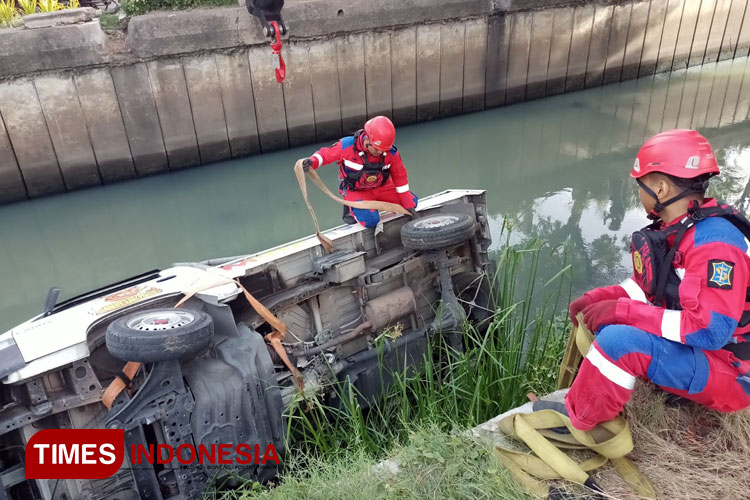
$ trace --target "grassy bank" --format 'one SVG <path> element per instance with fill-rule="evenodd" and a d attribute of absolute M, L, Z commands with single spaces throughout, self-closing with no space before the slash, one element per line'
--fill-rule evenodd
<path fill-rule="evenodd" d="M 433 339 L 420 369 L 392 374 L 395 383 L 370 409 L 363 409 L 351 385 L 337 387 L 341 404 L 335 408 L 318 399 L 310 399 L 296 403 L 288 414 L 290 447 L 286 471 L 278 486 L 269 490 L 253 485 L 228 494 L 225 498 L 501 498 L 521 498 L 489 451 L 479 444 L 459 435 L 461 430 L 477 425 L 525 401 L 527 392 L 545 393 L 553 390 L 564 344 L 566 323 L 565 314 L 570 284 L 565 251 L 546 247 L 536 240 L 520 249 L 507 247 L 497 255 L 498 271 L 492 280 L 497 309 L 488 327 L 478 330 L 471 325 L 463 325 L 465 352 L 456 352 L 439 335 Z M 388 456 L 395 456 L 407 466 L 398 477 L 372 478 L 371 465 Z M 541 261 L 546 264 L 555 259 L 559 261 L 561 271 L 547 282 L 540 282 L 536 275 Z"/>

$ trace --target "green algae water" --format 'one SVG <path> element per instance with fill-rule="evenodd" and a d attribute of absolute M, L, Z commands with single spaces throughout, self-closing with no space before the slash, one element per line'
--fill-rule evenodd
<path fill-rule="evenodd" d="M 398 129 L 397 143 L 409 172 L 411 189 L 421 197 L 450 188 L 479 188 L 487 190 L 496 249 L 506 240 L 499 237 L 504 222 L 512 226 L 511 244 L 539 237 L 554 245 L 568 242 L 574 255 L 575 274 L 574 291 L 617 281 L 629 274 L 628 236 L 647 222 L 638 200 L 635 184 L 628 175 L 638 148 L 647 137 L 670 128 L 697 128 L 711 141 L 723 172 L 709 193 L 749 212 L 750 200 L 750 62 L 743 58 L 491 110 Z M 47 288 L 58 285 L 62 290 L 61 300 L 147 270 L 182 262 L 254 252 L 312 233 L 312 225 L 291 169 L 296 159 L 310 154 L 319 146 L 310 146 L 47 198 L 0 207 L 0 332 L 40 312 Z M 340 206 L 315 193 L 311 196 L 323 228 L 340 224 Z M 330 165 L 320 172 L 330 187 L 335 188 L 337 166 Z M 555 268 L 541 270 L 551 276 Z"/>

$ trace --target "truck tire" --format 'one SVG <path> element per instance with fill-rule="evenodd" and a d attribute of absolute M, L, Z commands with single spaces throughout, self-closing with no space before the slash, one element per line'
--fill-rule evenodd
<path fill-rule="evenodd" d="M 106 343 L 108 351 L 115 357 L 124 361 L 134 361 L 144 363 L 177 359 L 186 359 L 194 356 L 209 346 L 214 331 L 213 318 L 202 311 L 188 309 L 164 308 L 140 311 L 120 318 L 109 325 L 106 332 Z"/>
<path fill-rule="evenodd" d="M 403 246 L 410 249 L 419 250 L 436 250 L 463 243 L 473 236 L 475 229 L 474 219 L 466 214 L 454 214 L 446 213 L 427 216 L 410 221 L 401 228 L 401 237 Z"/>

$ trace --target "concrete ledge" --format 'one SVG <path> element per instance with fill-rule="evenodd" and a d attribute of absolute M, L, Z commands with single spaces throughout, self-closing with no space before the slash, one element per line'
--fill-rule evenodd
<path fill-rule="evenodd" d="M 468 17 L 487 16 L 491 11 L 489 0 L 447 0 L 441 3 L 434 0 L 388 0 L 381 2 L 362 0 L 316 0 L 290 3 L 283 9 L 284 18 L 293 39 L 325 36 L 344 33 Z M 156 12 L 132 18 L 128 26 L 127 42 L 132 53 L 139 57 L 153 57 L 268 43 L 261 32 L 257 19 L 249 15 L 244 7 L 208 8 L 177 12 Z"/>
<path fill-rule="evenodd" d="M 493 13 L 509 13 L 521 11 L 535 10 L 539 10 L 566 6 L 573 7 L 580 5 L 590 4 L 603 5 L 610 5 L 623 3 L 628 0 L 534 0 L 491 0 L 491 8 Z"/>
<path fill-rule="evenodd" d="M 133 17 L 128 24 L 127 45 L 135 56 L 145 58 L 157 56 L 206 51 L 258 44 L 266 42 L 256 21 L 244 8 L 209 8 L 178 12 L 160 12 Z"/>
<path fill-rule="evenodd" d="M 110 60 L 106 50 L 106 36 L 101 29 L 99 22 L 95 20 L 80 24 L 34 29 L 10 29 L 0 30 L 0 78 L 21 75 L 34 72 L 105 64 Z"/>
<path fill-rule="evenodd" d="M 284 18 L 289 28 L 292 37 L 308 37 L 339 33 L 344 33 L 442 21 L 446 20 L 484 16 L 492 12 L 491 0 L 384 0 L 380 1 L 362 0 L 316 0 L 304 2 L 290 2 L 284 9 Z"/>
<path fill-rule="evenodd" d="M 282 11 L 292 39 L 339 35 L 355 32 L 424 24 L 457 19 L 484 17 L 516 11 L 543 9 L 567 5 L 589 4 L 591 0 L 389 0 L 377 2 L 369 0 L 310 0 L 301 2 L 289 2 Z M 129 23 L 127 41 L 131 52 L 138 57 L 155 57 L 268 43 L 261 35 L 259 22 L 247 13 L 244 7 L 208 8 L 177 12 L 158 12 L 134 17 Z M 597 0 L 597 4 L 617 3 L 623 0 Z"/>
<path fill-rule="evenodd" d="M 100 17 L 102 12 L 89 6 L 84 8 L 68 9 L 60 11 L 41 13 L 24 16 L 22 20 L 25 27 L 32 29 L 67 25 L 86 22 L 94 19 Z"/>
<path fill-rule="evenodd" d="M 356 32 L 426 24 L 457 19 L 481 18 L 523 10 L 545 9 L 559 6 L 592 3 L 592 0 L 388 0 L 378 2 L 368 0 L 309 0 L 289 3 L 283 11 L 292 40 L 345 34 Z M 111 60 L 105 49 L 106 36 L 95 19 L 98 10 L 83 8 L 52 13 L 31 15 L 24 18 L 25 29 L 0 29 L 0 78 L 34 72 L 105 64 Z M 258 21 L 242 7 L 207 8 L 184 11 L 155 12 L 132 18 L 128 26 L 127 43 L 130 53 L 125 59 L 130 62 L 158 57 L 251 46 L 268 43 L 261 33 Z M 596 4 L 615 3 L 622 0 L 596 0 Z"/>

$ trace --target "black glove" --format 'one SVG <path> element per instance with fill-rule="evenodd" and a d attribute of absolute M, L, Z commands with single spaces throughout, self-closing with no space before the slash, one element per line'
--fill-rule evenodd
<path fill-rule="evenodd" d="M 417 217 L 417 214 L 416 207 L 412 208 L 408 208 L 407 210 L 411 216 L 412 217 Z"/>
<path fill-rule="evenodd" d="M 311 158 L 305 158 L 302 163 L 303 167 L 303 171 L 306 173 L 309 172 L 312 167 L 312 163 L 310 159 Z"/>

